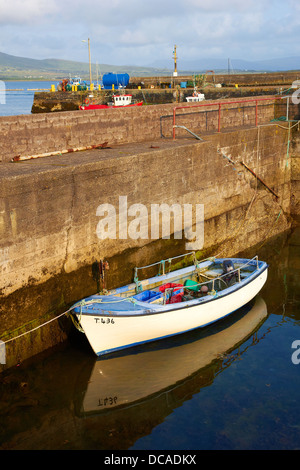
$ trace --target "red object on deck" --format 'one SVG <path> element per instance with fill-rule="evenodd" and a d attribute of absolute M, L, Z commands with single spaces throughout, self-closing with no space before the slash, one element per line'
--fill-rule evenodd
<path fill-rule="evenodd" d="M 165 303 L 171 303 L 171 304 L 180 302 L 182 301 L 182 297 L 184 293 L 182 292 L 177 294 L 176 294 L 172 296 L 171 296 L 170 300 Z"/>
<path fill-rule="evenodd" d="M 163 292 L 167 289 L 173 289 L 179 287 L 183 287 L 183 285 L 182 284 L 172 283 L 167 283 L 165 284 L 160 287 L 159 286 L 159 291 L 162 292 Z M 180 290 L 178 289 L 177 288 L 175 292 Z"/>

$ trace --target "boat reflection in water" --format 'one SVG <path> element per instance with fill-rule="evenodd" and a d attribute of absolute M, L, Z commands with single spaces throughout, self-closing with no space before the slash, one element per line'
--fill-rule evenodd
<path fill-rule="evenodd" d="M 89 376 L 81 377 L 80 383 L 81 395 L 77 404 L 77 415 L 87 418 L 99 413 L 107 415 L 118 411 L 118 421 L 121 417 L 120 413 L 131 407 L 131 423 L 133 426 L 133 408 L 136 419 L 150 414 L 146 410 L 151 408 L 151 425 L 148 421 L 148 426 L 154 426 L 172 411 L 195 393 L 199 392 L 201 388 L 211 384 L 216 376 L 221 372 L 258 340 L 254 335 L 253 341 L 243 346 L 244 342 L 257 331 L 260 326 L 267 318 L 267 310 L 265 302 L 261 297 L 257 297 L 253 302 L 240 309 L 229 318 L 202 330 L 185 334 L 165 341 L 149 344 L 134 350 L 129 354 L 117 357 L 112 355 L 96 360 Z M 134 434 L 135 430 L 131 429 L 130 434 Z"/>

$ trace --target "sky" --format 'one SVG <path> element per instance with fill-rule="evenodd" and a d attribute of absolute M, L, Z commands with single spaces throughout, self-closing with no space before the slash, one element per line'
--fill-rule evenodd
<path fill-rule="evenodd" d="M 300 56 L 300 0 L 127 0 L 15 0 L 11 3 L 6 0 L 0 0 L 0 51 L 12 55 L 37 59 L 53 58 L 88 62 L 88 45 L 81 41 L 90 38 L 92 63 L 102 64 L 172 67 L 173 61 L 173 48 L 177 45 L 178 69 L 180 69 L 180 61 L 189 61 L 200 58 L 221 58 L 255 60 Z"/>

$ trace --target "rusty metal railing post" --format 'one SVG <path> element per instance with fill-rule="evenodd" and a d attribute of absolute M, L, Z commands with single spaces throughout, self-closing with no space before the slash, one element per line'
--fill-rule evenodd
<path fill-rule="evenodd" d="M 176 128 L 176 110 L 179 109 L 196 108 L 212 106 L 218 106 L 218 132 L 222 131 L 221 130 L 221 106 L 223 105 L 247 103 L 255 102 L 255 126 L 258 127 L 258 102 L 266 101 L 270 101 L 274 100 L 275 101 L 283 98 L 280 96 L 271 96 L 267 97 L 253 99 L 246 99 L 229 101 L 225 101 L 217 103 L 209 102 L 211 103 L 202 103 L 197 105 L 177 106 L 173 108 L 173 140 L 177 139 L 176 138 L 175 130 Z"/>
<path fill-rule="evenodd" d="M 175 140 L 175 124 L 176 116 L 175 118 L 176 114 L 176 107 L 174 107 L 173 110 L 173 140 Z"/>
<path fill-rule="evenodd" d="M 255 100 L 255 124 L 257 128 L 258 122 L 258 100 Z"/>

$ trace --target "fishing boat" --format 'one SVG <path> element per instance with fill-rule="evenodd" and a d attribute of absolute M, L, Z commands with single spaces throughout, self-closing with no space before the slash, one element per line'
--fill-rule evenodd
<path fill-rule="evenodd" d="M 141 106 L 143 105 L 143 101 L 138 102 L 132 101 L 132 95 L 126 94 L 123 94 L 119 95 L 113 95 L 113 102 L 106 104 L 101 104 L 91 103 L 89 98 L 86 98 L 85 103 L 86 104 L 79 106 L 80 110 L 106 109 L 115 108 L 130 107 Z"/>
<path fill-rule="evenodd" d="M 88 89 L 86 82 L 79 77 L 70 78 L 68 79 L 64 79 L 59 83 L 57 87 L 57 91 L 63 91 L 63 92 L 67 91 L 71 91 L 76 87 L 77 87 L 77 91 L 83 91 Z"/>
<path fill-rule="evenodd" d="M 75 325 L 81 331 L 85 334 L 95 354 L 99 356 L 140 344 L 158 340 L 206 326 L 223 318 L 250 302 L 260 291 L 267 280 L 268 266 L 266 262 L 258 260 L 257 256 L 251 259 L 232 258 L 228 259 L 214 258 L 198 261 L 196 255 L 192 252 L 193 263 L 189 266 L 171 271 L 171 263 L 175 258 L 164 260 L 142 268 L 135 268 L 134 282 L 130 284 L 99 294 L 92 295 L 78 302 L 71 307 L 71 315 Z M 157 264 L 162 268 L 160 274 L 142 280 L 138 279 L 138 269 L 151 268 Z M 166 264 L 170 270 L 166 272 Z"/>
<path fill-rule="evenodd" d="M 82 84 L 82 79 L 79 77 L 77 76 L 73 78 L 70 77 L 69 82 L 69 84 L 74 86 L 78 86 Z M 84 84 L 86 84 L 85 81 Z"/>

